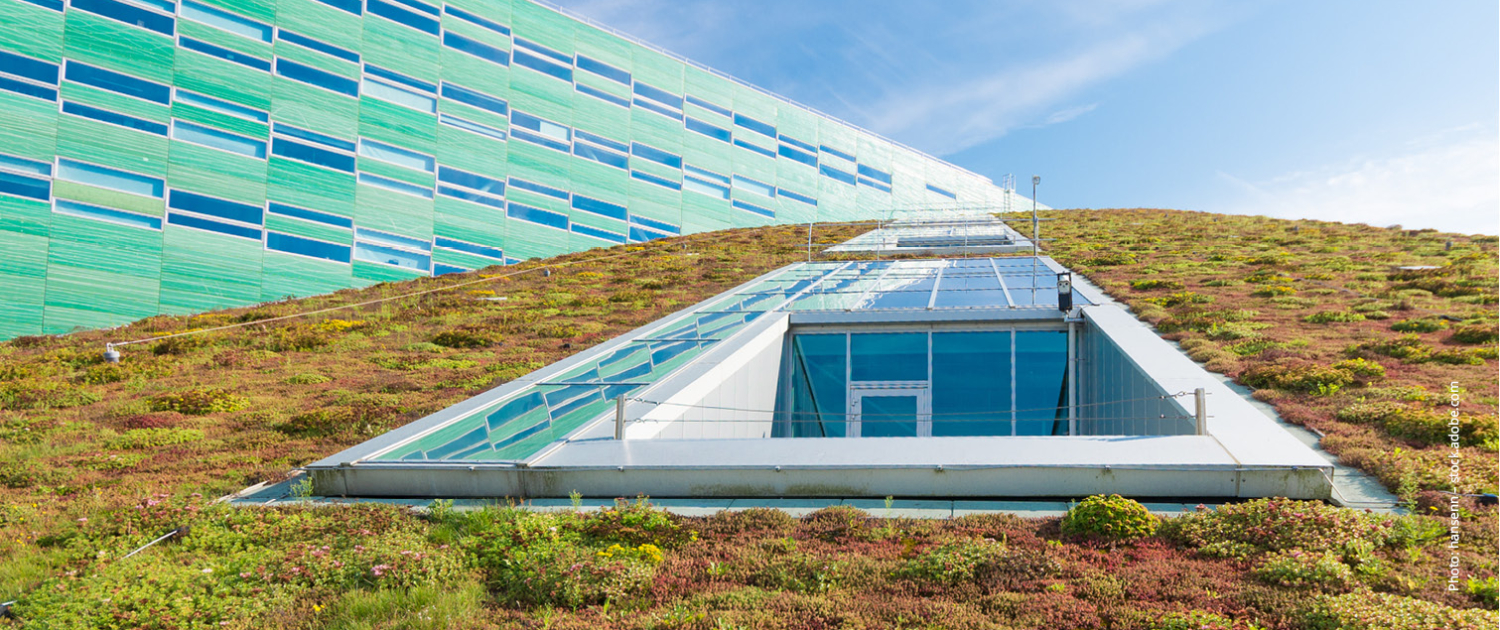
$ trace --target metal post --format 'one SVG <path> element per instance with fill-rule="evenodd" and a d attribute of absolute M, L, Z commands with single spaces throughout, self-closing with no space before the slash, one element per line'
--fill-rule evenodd
<path fill-rule="evenodd" d="M 1033 206 L 1032 210 L 1033 218 L 1033 235 L 1032 239 L 1033 247 L 1032 274 L 1031 282 L 1032 292 L 1032 304 L 1036 304 L 1037 283 L 1036 276 L 1037 258 L 1039 255 L 1039 222 L 1037 210 L 1036 190 L 1041 178 L 1034 175 L 1032 179 L 1033 187 L 1033 192 L 1032 196 Z"/>
<path fill-rule="evenodd" d="M 1069 435 L 1078 435 L 1077 408 L 1077 356 L 1078 350 L 1076 321 L 1068 321 L 1067 375 L 1068 387 L 1067 391 Z"/>
<path fill-rule="evenodd" d="M 617 396 L 616 401 L 615 427 L 614 440 L 625 440 L 625 396 L 622 394 Z"/>
<path fill-rule="evenodd" d="M 1200 387 L 1195 389 L 1194 393 L 1195 401 L 1196 430 L 1197 435 L 1207 435 L 1206 420 L 1206 393 L 1205 389 Z"/>

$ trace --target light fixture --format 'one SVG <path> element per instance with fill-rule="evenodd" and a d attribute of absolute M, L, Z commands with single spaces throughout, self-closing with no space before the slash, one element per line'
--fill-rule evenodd
<path fill-rule="evenodd" d="M 121 359 L 121 355 L 119 351 L 116 350 L 114 344 L 110 343 L 106 343 L 106 349 L 103 354 L 103 359 L 109 363 L 119 363 Z"/>
<path fill-rule="evenodd" d="M 1058 301 L 1059 311 L 1066 313 L 1071 312 L 1073 304 L 1071 272 L 1062 272 L 1057 274 Z"/>

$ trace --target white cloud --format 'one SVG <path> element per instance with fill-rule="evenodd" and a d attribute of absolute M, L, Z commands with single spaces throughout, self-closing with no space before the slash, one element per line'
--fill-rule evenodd
<path fill-rule="evenodd" d="M 1309 170 L 1293 172 L 1261 182 L 1249 182 L 1222 172 L 1219 176 L 1240 192 L 1232 200 L 1213 210 L 1238 214 L 1257 214 L 1285 218 L 1306 218 L 1383 226 L 1397 223 L 1408 228 L 1432 228 L 1463 233 L 1500 234 L 1500 146 L 1493 129 L 1470 127 L 1407 143 L 1402 149 L 1383 156 L 1357 156 L 1346 161 Z"/>

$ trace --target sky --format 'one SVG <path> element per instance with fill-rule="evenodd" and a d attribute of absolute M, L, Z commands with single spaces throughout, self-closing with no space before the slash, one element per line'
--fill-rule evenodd
<path fill-rule="evenodd" d="M 626 33 L 995 180 L 1012 173 L 1028 197 L 1031 175 L 1042 176 L 1038 201 L 1057 208 L 1171 208 L 1439 229 L 1465 233 L 1500 234 L 1500 4 L 1492 0 L 1398 1 L 1040 0 L 554 0 L 563 6 Z"/>

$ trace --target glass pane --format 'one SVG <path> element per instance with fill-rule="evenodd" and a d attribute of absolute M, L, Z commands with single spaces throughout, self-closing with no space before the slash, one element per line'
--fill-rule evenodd
<path fill-rule="evenodd" d="M 927 333 L 867 333 L 851 335 L 851 381 L 924 381 L 928 379 L 927 350 Z"/>
<path fill-rule="evenodd" d="M 865 394 L 861 399 L 860 421 L 861 425 L 861 437 L 915 437 L 917 432 L 917 416 L 918 402 L 916 396 L 881 396 Z"/>
<path fill-rule="evenodd" d="M 1016 401 L 1018 425 L 1017 435 L 1066 435 L 1066 400 L 1063 389 L 1066 366 L 1067 333 L 1060 331 L 1025 331 L 1016 333 Z"/>
<path fill-rule="evenodd" d="M 794 336 L 789 385 L 792 391 L 792 408 L 789 415 L 792 437 L 841 437 L 845 435 L 845 417 L 847 404 L 846 367 L 846 340 L 843 334 L 806 334 Z"/>
<path fill-rule="evenodd" d="M 1011 435 L 1011 429 L 1011 333 L 1007 331 L 980 332 L 933 333 L 932 406 L 934 436 Z"/>

